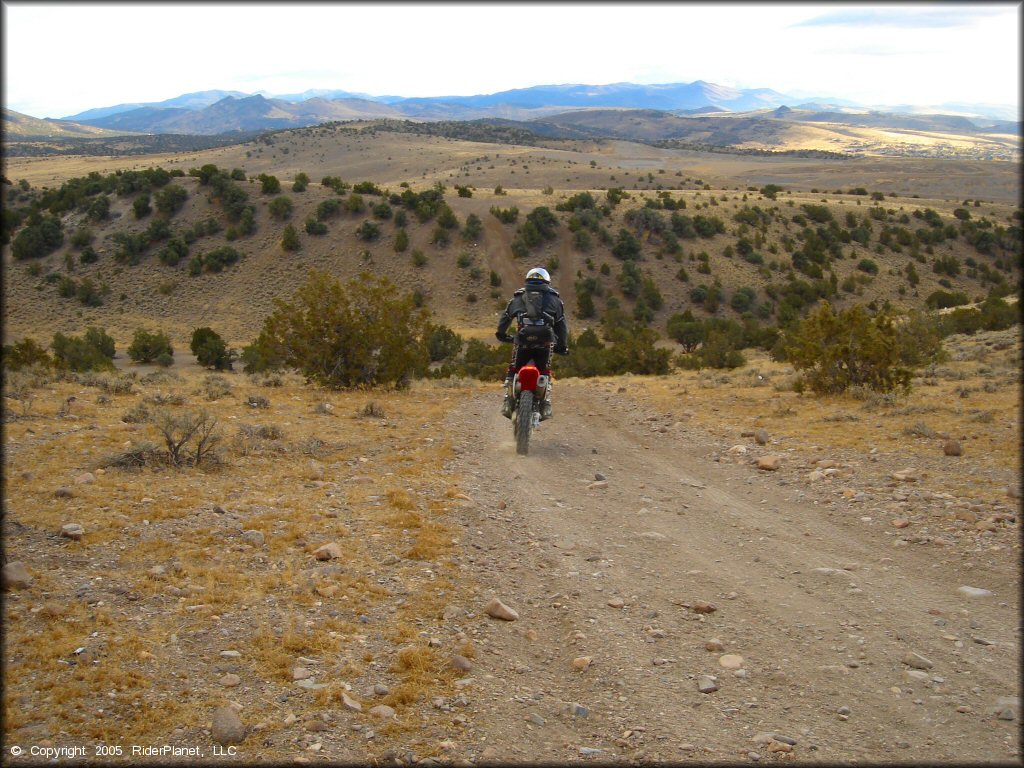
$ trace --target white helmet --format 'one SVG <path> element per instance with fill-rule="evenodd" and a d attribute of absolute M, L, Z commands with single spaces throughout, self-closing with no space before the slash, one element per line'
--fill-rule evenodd
<path fill-rule="evenodd" d="M 549 273 L 543 268 L 537 268 L 530 269 L 524 278 L 528 281 L 541 281 L 550 284 L 551 281 Z"/>

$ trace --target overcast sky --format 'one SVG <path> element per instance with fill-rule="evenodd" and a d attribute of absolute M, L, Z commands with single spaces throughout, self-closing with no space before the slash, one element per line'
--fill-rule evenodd
<path fill-rule="evenodd" d="M 1019 105 L 1021 3 L 758 3 L 546 4 L 335 3 L 127 4 L 20 2 L 3 2 L 4 106 L 37 117 L 63 117 L 92 108 L 132 102 L 156 102 L 194 91 L 218 89 L 279 94 L 329 87 L 377 95 L 425 96 L 478 94 L 543 84 L 671 83 L 701 80 L 740 88 L 764 87 L 799 96 L 831 96 L 877 105 L 961 102 Z"/>

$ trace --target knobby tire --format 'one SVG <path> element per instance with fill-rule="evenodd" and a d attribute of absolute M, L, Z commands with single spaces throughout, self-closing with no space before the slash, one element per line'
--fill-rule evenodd
<path fill-rule="evenodd" d="M 519 455 L 528 455 L 530 435 L 533 419 L 533 391 L 522 391 L 520 395 L 515 418 L 515 424 L 516 450 Z"/>

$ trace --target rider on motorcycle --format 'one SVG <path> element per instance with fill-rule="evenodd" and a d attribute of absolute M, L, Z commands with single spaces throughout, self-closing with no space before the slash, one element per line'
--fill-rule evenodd
<path fill-rule="evenodd" d="M 513 361 L 508 370 L 504 385 L 507 393 L 502 408 L 502 414 L 507 418 L 511 418 L 514 403 L 508 389 L 514 375 L 520 368 L 532 359 L 540 370 L 549 370 L 552 347 L 556 354 L 568 355 L 568 327 L 565 316 L 563 303 L 557 290 L 551 287 L 551 278 L 546 270 L 538 267 L 529 270 L 526 276 L 524 288 L 516 290 L 499 320 L 496 336 L 499 341 L 506 342 L 515 341 Z M 541 419 L 552 417 L 549 383 L 546 396 L 541 407 Z M 515 338 L 506 334 L 514 318 L 517 322 L 517 334 Z M 543 333 L 538 332 L 538 325 L 548 329 Z"/>

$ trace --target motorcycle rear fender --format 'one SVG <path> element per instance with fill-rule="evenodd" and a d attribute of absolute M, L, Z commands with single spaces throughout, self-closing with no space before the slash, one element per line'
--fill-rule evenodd
<path fill-rule="evenodd" d="M 540 378 L 540 371 L 533 365 L 528 364 L 522 367 L 518 372 L 516 376 L 516 391 L 536 391 L 538 387 L 538 381 Z"/>

